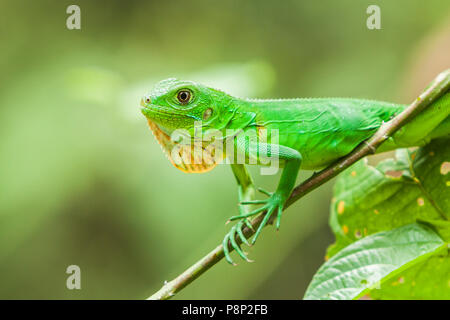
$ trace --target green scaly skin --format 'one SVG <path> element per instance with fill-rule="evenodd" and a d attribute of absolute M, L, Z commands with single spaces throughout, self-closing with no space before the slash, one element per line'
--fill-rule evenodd
<path fill-rule="evenodd" d="M 249 260 L 236 242 L 236 237 L 240 237 L 243 243 L 249 244 L 241 229 L 245 225 L 252 227 L 246 219 L 257 214 L 267 212 L 252 241 L 252 245 L 272 215 L 276 212 L 276 227 L 279 228 L 283 206 L 293 190 L 299 169 L 320 169 L 346 155 L 362 142 L 368 138 L 385 122 L 390 120 L 405 109 L 405 105 L 377 101 L 346 98 L 323 98 L 264 100 L 241 99 L 233 97 L 221 91 L 192 82 L 173 79 L 168 79 L 158 83 L 151 93 L 141 100 L 142 112 L 159 130 L 169 135 L 179 128 L 194 133 L 194 121 L 202 121 L 201 131 L 205 132 L 209 129 L 220 130 L 226 137 L 226 129 L 240 129 L 240 133 L 231 138 L 236 149 L 244 154 L 247 162 L 252 158 L 256 164 L 278 157 L 283 170 L 277 189 L 272 193 L 257 189 L 269 197 L 264 200 L 252 200 L 255 190 L 252 180 L 243 164 L 230 164 L 239 186 L 239 215 L 231 217 L 230 220 L 240 220 L 225 237 L 223 242 L 226 260 L 234 265 L 229 253 L 228 242 L 244 260 Z M 424 145 L 434 138 L 443 137 L 450 137 L 450 93 L 446 93 L 425 111 L 417 116 L 380 147 L 376 152 L 383 152 L 398 148 Z M 253 133 L 257 135 L 261 128 L 272 130 L 276 129 L 279 133 L 279 140 L 277 145 L 265 142 L 244 139 L 246 134 Z M 249 210 L 248 205 L 262 205 L 254 210 Z"/>

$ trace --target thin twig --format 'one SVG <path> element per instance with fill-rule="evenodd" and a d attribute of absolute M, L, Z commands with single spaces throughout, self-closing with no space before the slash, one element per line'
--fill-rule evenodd
<path fill-rule="evenodd" d="M 315 174 L 295 188 L 287 201 L 285 209 L 302 197 L 331 179 L 344 170 L 365 156 L 375 153 L 376 149 L 404 125 L 450 89 L 450 70 L 446 70 L 437 76 L 429 87 L 412 103 L 401 113 L 393 119 L 383 124 L 372 137 L 362 143 L 353 151 L 325 169 Z M 224 252 L 221 244 L 170 282 L 166 282 L 163 287 L 149 298 L 149 300 L 162 300 L 169 299 L 193 281 L 218 262 L 224 257 Z M 243 230 L 244 234 L 247 238 L 251 237 L 262 221 L 264 214 L 262 214 L 250 221 L 254 230 L 247 228 Z M 241 244 L 239 237 L 236 237 L 236 241 Z M 230 251 L 234 249 L 229 244 Z"/>

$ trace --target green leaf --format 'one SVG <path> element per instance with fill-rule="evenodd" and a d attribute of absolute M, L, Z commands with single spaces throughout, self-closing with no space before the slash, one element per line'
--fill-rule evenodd
<path fill-rule="evenodd" d="M 314 277 L 305 294 L 305 299 L 338 299 L 343 300 L 356 298 L 368 291 L 377 287 L 382 288 L 385 282 L 394 277 L 403 270 L 407 269 L 423 261 L 442 250 L 446 251 L 447 245 L 432 229 L 424 225 L 411 224 L 389 231 L 377 233 L 355 242 L 345 248 L 335 255 L 320 268 Z"/>
<path fill-rule="evenodd" d="M 371 290 L 370 297 L 374 299 L 387 299 L 391 300 L 396 299 L 418 299 L 423 300 L 427 299 L 440 300 L 450 300 L 450 263 L 448 253 L 444 251 L 440 254 L 431 257 L 422 263 L 418 263 L 410 268 L 400 273 L 395 278 L 388 281 L 382 286 L 380 290 Z"/>
<path fill-rule="evenodd" d="M 328 253 L 330 257 L 347 245 L 369 234 L 391 229 L 414 222 L 418 219 L 448 221 L 450 216 L 450 173 L 443 169 L 450 160 L 450 144 L 448 139 L 437 140 L 413 153 L 405 149 L 397 150 L 396 159 L 388 159 L 379 163 L 376 167 L 368 165 L 367 158 L 360 161 L 342 173 L 335 184 L 333 201 L 331 207 L 330 225 L 337 238 L 336 244 L 329 249 Z"/>
<path fill-rule="evenodd" d="M 327 258 L 332 257 L 349 245 L 372 234 L 393 229 L 416 222 L 424 223 L 431 227 L 446 241 L 450 241 L 450 143 L 448 139 L 439 139 L 416 151 L 400 150 L 396 151 L 396 159 L 387 159 L 374 166 L 369 165 L 367 160 L 360 161 L 341 174 L 336 183 L 331 207 L 330 224 L 337 242 L 328 249 Z M 450 298 L 450 255 L 444 254 L 440 257 L 431 257 L 401 274 L 388 285 L 369 294 L 374 298 L 401 299 L 419 297 L 423 299 Z"/>

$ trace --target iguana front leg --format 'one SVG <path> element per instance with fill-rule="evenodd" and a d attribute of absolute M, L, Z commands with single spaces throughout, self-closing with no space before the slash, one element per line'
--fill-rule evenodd
<path fill-rule="evenodd" d="M 260 162 L 264 159 L 271 161 L 276 161 L 285 165 L 276 191 L 272 193 L 262 192 L 268 194 L 270 198 L 263 200 L 252 200 L 240 202 L 243 205 L 263 204 L 261 207 L 250 212 L 231 217 L 229 220 L 246 219 L 259 213 L 265 212 L 265 215 L 252 240 L 253 245 L 263 228 L 267 223 L 274 212 L 277 211 L 277 216 L 276 227 L 279 228 L 281 219 L 282 211 L 285 203 L 294 188 L 296 179 L 301 165 L 302 158 L 299 152 L 291 148 L 285 146 L 256 142 L 246 141 L 245 137 L 237 137 L 236 141 L 236 145 L 238 152 L 243 152 L 246 159 L 254 158 Z"/>
<path fill-rule="evenodd" d="M 238 186 L 239 214 L 243 215 L 247 214 L 251 208 L 247 206 L 242 205 L 241 202 L 253 200 L 255 195 L 255 189 L 252 178 L 243 164 L 231 164 L 232 170 L 237 182 Z M 232 227 L 229 233 L 224 238 L 223 243 L 224 252 L 226 260 L 231 264 L 236 265 L 231 258 L 228 246 L 229 241 L 231 245 L 242 258 L 251 263 L 236 241 L 236 235 L 238 235 L 242 242 L 248 245 L 250 245 L 242 230 L 245 224 L 248 228 L 252 229 L 252 226 L 247 219 L 243 219 Z"/>

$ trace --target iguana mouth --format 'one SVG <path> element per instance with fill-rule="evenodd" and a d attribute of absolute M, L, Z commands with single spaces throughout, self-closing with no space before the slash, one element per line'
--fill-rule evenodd
<path fill-rule="evenodd" d="M 141 108 L 141 112 L 145 115 L 156 114 L 162 114 L 170 116 L 176 116 L 185 117 L 186 115 L 171 111 L 166 111 L 160 108 L 162 107 L 155 105 L 149 105 L 151 106 L 146 105 Z"/>

